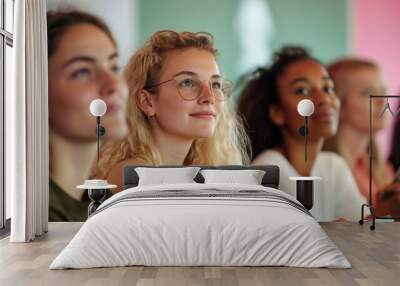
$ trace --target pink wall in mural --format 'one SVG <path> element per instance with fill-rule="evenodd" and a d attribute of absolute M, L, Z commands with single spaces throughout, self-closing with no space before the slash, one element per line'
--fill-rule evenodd
<path fill-rule="evenodd" d="M 355 54 L 375 60 L 379 64 L 383 70 L 385 80 L 387 84 L 387 90 L 388 94 L 400 94 L 400 0 L 352 0 L 351 17 L 350 21 L 352 30 L 350 39 L 351 53 Z M 391 127 L 388 127 L 380 136 L 380 142 L 386 156 L 390 147 Z M 396 107 L 396 104 L 392 104 Z"/>

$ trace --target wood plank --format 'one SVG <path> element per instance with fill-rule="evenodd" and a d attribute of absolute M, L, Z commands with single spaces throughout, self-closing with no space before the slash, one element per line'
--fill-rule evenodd
<path fill-rule="evenodd" d="M 232 286 L 297 285 L 376 285 L 398 285 L 398 273 L 400 273 L 400 224 L 391 222 L 378 223 L 376 230 L 370 232 L 368 225 L 360 226 L 355 223 L 324 223 L 320 225 L 327 232 L 329 236 L 343 252 L 352 264 L 353 269 L 316 269 L 281 267 L 142 267 L 144 266 L 73 270 L 48 270 L 49 265 L 80 228 L 81 223 L 50 223 L 49 228 L 50 232 L 31 243 L 10 243 L 8 238 L 0 240 L 0 285 L 64 285 L 68 286 L 77 285 L 103 285 L 172 286 L 189 285 L 202 286 L 227 285 Z"/>

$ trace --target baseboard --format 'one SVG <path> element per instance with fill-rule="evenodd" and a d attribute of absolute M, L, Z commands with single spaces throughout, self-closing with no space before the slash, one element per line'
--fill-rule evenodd
<path fill-rule="evenodd" d="M 11 218 L 10 218 L 6 220 L 4 228 L 1 228 L 0 231 L 0 239 L 1 239 L 10 235 Z"/>

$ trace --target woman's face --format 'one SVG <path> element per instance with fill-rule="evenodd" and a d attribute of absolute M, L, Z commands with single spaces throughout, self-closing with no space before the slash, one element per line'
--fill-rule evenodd
<path fill-rule="evenodd" d="M 207 138 L 213 135 L 223 108 L 225 103 L 222 101 L 218 100 L 211 89 L 210 80 L 213 86 L 218 87 L 221 81 L 221 77 L 219 69 L 214 56 L 210 52 L 193 48 L 186 49 L 169 52 L 166 56 L 163 67 L 157 82 L 158 83 L 164 82 L 174 78 L 175 79 L 159 86 L 156 91 L 151 93 L 152 102 L 153 104 L 152 115 L 156 122 L 156 128 L 161 129 L 165 133 L 181 138 L 188 139 Z M 190 92 L 195 81 L 198 81 L 200 88 L 198 92 Z"/>
<path fill-rule="evenodd" d="M 105 138 L 115 139 L 125 136 L 127 132 L 127 125 L 125 119 L 125 109 L 128 92 L 127 85 L 120 75 L 117 50 L 107 34 L 95 26 L 88 24 L 81 24 L 69 28 L 62 36 L 53 55 L 49 59 L 49 114 L 50 128 L 56 133 L 71 140 L 84 142 L 96 139 L 95 132 L 96 120 L 89 110 L 90 103 L 94 99 L 99 98 L 105 101 L 107 105 L 107 112 L 101 119 L 101 123 L 106 129 Z"/>
<path fill-rule="evenodd" d="M 297 107 L 298 103 L 303 99 L 309 99 L 314 103 L 315 109 L 313 115 L 310 116 L 308 125 L 309 129 L 309 138 L 312 140 L 318 140 L 331 137 L 336 133 L 338 118 L 339 101 L 335 94 L 333 82 L 330 78 L 325 68 L 319 63 L 312 60 L 306 59 L 295 62 L 286 68 L 286 70 L 279 76 L 277 84 L 280 102 L 279 106 L 281 119 L 281 124 L 285 131 L 295 137 L 301 137 L 298 131 L 300 127 L 304 125 L 304 118 L 298 114 Z"/>
<path fill-rule="evenodd" d="M 340 117 L 341 123 L 350 125 L 351 127 L 364 134 L 368 134 L 369 130 L 368 117 L 369 119 L 369 95 L 382 95 L 386 93 L 380 71 L 376 68 L 372 67 L 364 67 L 352 71 L 350 75 L 346 77 L 345 82 L 339 83 L 346 86 L 338 86 L 338 92 L 343 92 L 342 108 Z M 385 101 L 383 99 L 372 99 L 372 131 L 376 132 L 383 129 L 386 124 L 386 116 L 381 116 Z"/>

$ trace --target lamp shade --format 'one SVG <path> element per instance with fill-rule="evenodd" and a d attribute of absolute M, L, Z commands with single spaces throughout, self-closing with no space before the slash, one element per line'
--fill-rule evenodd
<path fill-rule="evenodd" d="M 103 100 L 99 99 L 94 99 L 90 104 L 90 111 L 92 115 L 98 117 L 98 116 L 102 116 L 106 113 L 107 109 L 107 105 L 106 104 Z"/>
<path fill-rule="evenodd" d="M 308 99 L 302 99 L 298 104 L 297 109 L 299 114 L 304 117 L 309 116 L 311 116 L 314 112 L 314 105 L 312 101 Z"/>

